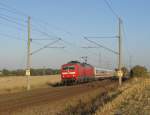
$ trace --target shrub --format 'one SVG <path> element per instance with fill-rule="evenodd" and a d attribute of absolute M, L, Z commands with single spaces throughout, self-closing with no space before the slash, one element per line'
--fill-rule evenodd
<path fill-rule="evenodd" d="M 5 76 L 9 75 L 9 70 L 5 69 L 2 70 L 2 75 L 6 75 Z"/>
<path fill-rule="evenodd" d="M 130 72 L 131 77 L 144 77 L 148 76 L 148 72 L 146 67 L 137 65 L 138 66 L 133 67 Z"/>

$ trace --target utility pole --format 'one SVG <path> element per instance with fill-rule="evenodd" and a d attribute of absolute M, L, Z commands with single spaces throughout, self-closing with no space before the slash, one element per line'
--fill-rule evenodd
<path fill-rule="evenodd" d="M 118 43 L 119 49 L 118 47 L 119 51 L 119 55 L 118 59 L 119 57 L 118 62 L 119 60 L 118 65 L 118 71 L 119 81 L 119 85 L 123 84 L 122 83 L 122 74 L 123 74 L 121 70 L 122 66 L 122 39 L 121 26 L 122 21 L 120 17 L 119 19 L 119 30 L 118 35 L 119 33 L 118 38 Z"/>
<path fill-rule="evenodd" d="M 27 90 L 30 90 L 30 69 L 31 59 L 31 55 L 30 51 L 31 53 L 30 46 L 31 39 L 30 36 L 30 15 L 28 18 L 28 41 L 27 45 L 28 43 L 27 52 L 27 66 L 26 70 L 27 82 Z"/>

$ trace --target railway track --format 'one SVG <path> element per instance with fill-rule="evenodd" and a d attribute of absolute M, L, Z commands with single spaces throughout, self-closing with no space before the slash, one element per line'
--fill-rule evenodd
<path fill-rule="evenodd" d="M 47 88 L 38 89 L 27 92 L 22 92 L 13 94 L 1 95 L 0 96 L 0 114 L 3 113 L 9 112 L 16 111 L 19 109 L 22 109 L 26 107 L 29 107 L 41 105 L 49 103 L 52 104 L 58 101 L 72 97 L 76 96 L 83 93 L 89 92 L 98 88 L 102 88 L 103 90 L 107 90 L 107 86 L 110 85 L 114 85 L 118 84 L 116 82 L 109 79 L 105 79 L 107 80 L 97 81 L 95 81 L 83 84 L 81 84 L 70 86 L 59 87 Z"/>
<path fill-rule="evenodd" d="M 69 80 L 66 82 L 60 82 L 53 84 L 48 84 L 53 87 L 58 87 L 69 86 L 82 84 L 91 82 L 100 81 L 108 79 L 112 79 L 113 77 L 112 76 L 110 77 L 100 76 L 99 78 L 98 76 L 93 79 L 86 80 L 75 82 L 77 81 L 71 80 L 69 82 Z"/>

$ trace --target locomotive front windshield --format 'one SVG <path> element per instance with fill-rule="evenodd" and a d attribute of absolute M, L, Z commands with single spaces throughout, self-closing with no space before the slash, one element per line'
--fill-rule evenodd
<path fill-rule="evenodd" d="M 76 68 L 73 66 L 67 66 L 62 68 L 64 69 L 62 70 L 74 70 Z"/>

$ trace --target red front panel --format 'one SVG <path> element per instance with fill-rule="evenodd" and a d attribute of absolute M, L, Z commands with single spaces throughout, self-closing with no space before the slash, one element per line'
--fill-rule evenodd
<path fill-rule="evenodd" d="M 78 73 L 78 65 L 76 64 L 66 64 L 62 66 L 61 71 L 61 78 L 64 79 L 73 79 L 77 80 L 78 78 L 77 79 Z"/>
<path fill-rule="evenodd" d="M 61 76 L 62 80 L 67 79 L 75 79 L 73 80 L 84 79 L 85 77 L 88 78 L 86 77 L 90 78 L 94 77 L 94 68 L 92 66 L 85 64 L 81 64 L 77 63 L 79 64 L 64 64 L 61 69 Z"/>

